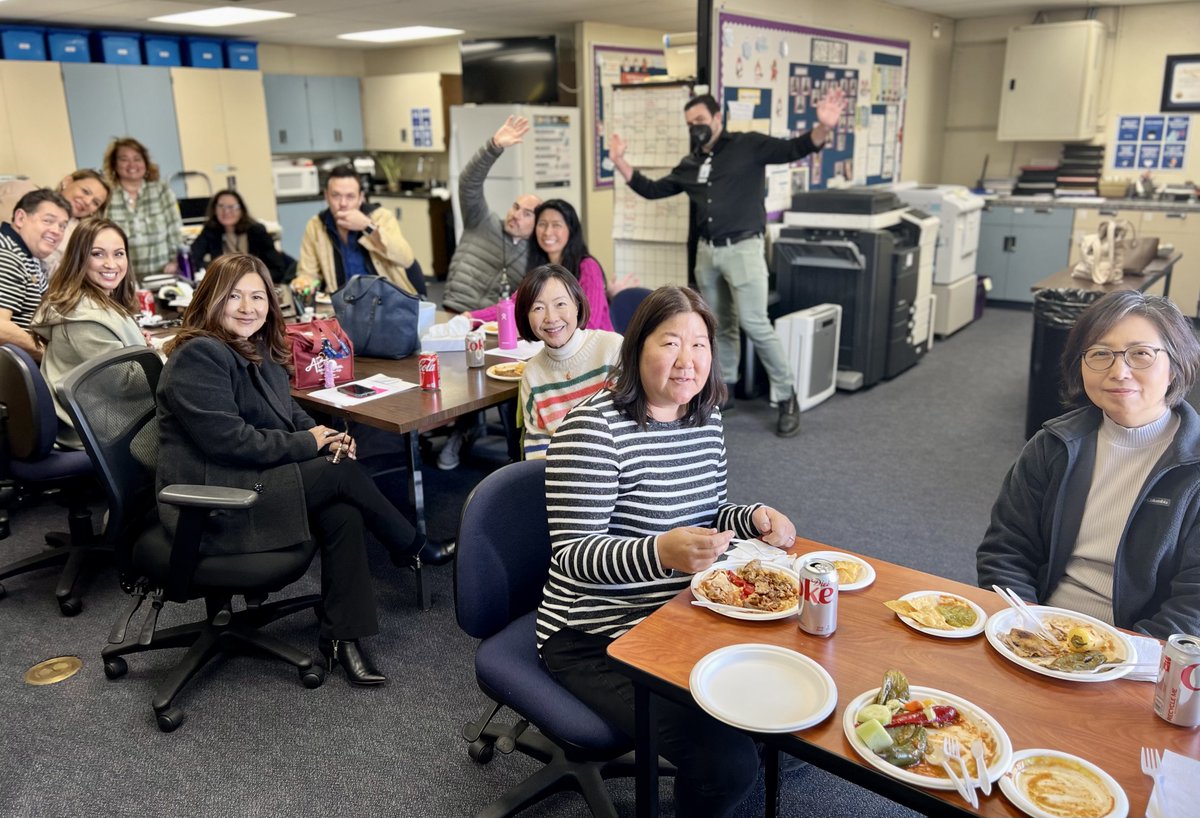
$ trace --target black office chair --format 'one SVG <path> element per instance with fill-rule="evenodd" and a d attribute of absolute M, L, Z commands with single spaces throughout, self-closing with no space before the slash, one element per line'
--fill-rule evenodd
<path fill-rule="evenodd" d="M 624 333 L 634 313 L 644 298 L 653 291 L 642 287 L 630 287 L 620 291 L 611 299 L 610 308 L 610 316 L 615 332 Z"/>
<path fill-rule="evenodd" d="M 123 588 L 135 599 L 131 607 L 116 623 L 102 652 L 105 674 L 113 680 L 127 673 L 126 654 L 183 646 L 189 650 L 161 683 L 152 701 L 159 728 L 170 733 L 183 722 L 184 712 L 172 703 L 185 684 L 215 656 L 252 649 L 295 665 L 305 687 L 316 688 L 324 682 L 324 669 L 304 653 L 259 629 L 282 617 L 314 607 L 321 600 L 315 594 L 264 604 L 267 596 L 304 576 L 317 548 L 312 540 L 281 550 L 244 554 L 203 555 L 198 550 L 206 520 L 213 511 L 246 509 L 257 502 L 255 491 L 209 486 L 167 486 L 157 498 L 182 509 L 176 536 L 171 542 L 158 521 L 154 487 L 159 440 L 155 395 L 163 363 L 154 349 L 131 347 L 104 355 L 71 371 L 58 391 L 74 421 L 110 502 L 106 536 L 113 545 Z M 158 614 L 165 602 L 186 602 L 197 597 L 206 600 L 205 620 L 156 631 Z M 140 629 L 129 630 L 130 620 L 148 597 L 151 609 Z M 245 597 L 246 610 L 231 611 L 234 595 Z"/>
<path fill-rule="evenodd" d="M 8 478 L 0 493 L 4 508 L 2 524 L 7 529 L 7 510 L 16 500 L 22 488 L 59 488 L 69 508 L 68 517 L 69 534 L 48 533 L 45 540 L 52 548 L 0 568 L 0 580 L 39 569 L 64 564 L 55 593 L 61 612 L 72 617 L 83 609 L 78 587 L 86 575 L 84 570 L 102 548 L 93 531 L 91 513 L 87 505 L 87 491 L 95 486 L 93 469 L 86 452 L 59 450 L 54 447 L 59 423 L 49 389 L 37 365 L 25 351 L 13 345 L 0 344 L 0 416 L 3 432 L 0 436 L 0 476 Z M 0 584 L 0 598 L 6 594 Z"/>
<path fill-rule="evenodd" d="M 556 792 L 571 788 L 582 793 L 594 817 L 617 816 L 602 780 L 607 778 L 634 775 L 632 741 L 563 687 L 549 674 L 536 650 L 535 617 L 549 569 L 551 553 L 545 502 L 545 460 L 534 460 L 508 464 L 482 480 L 470 494 L 462 510 L 455 573 L 455 602 L 458 624 L 468 634 L 481 640 L 475 655 L 476 682 L 493 703 L 480 719 L 463 727 L 471 759 L 488 764 L 496 748 L 506 754 L 516 749 L 546 765 L 482 810 L 478 818 L 506 818 Z M 513 726 L 492 723 L 494 718 L 505 705 L 515 711 L 519 719 Z M 669 776 L 674 770 L 667 766 L 661 772 Z"/>

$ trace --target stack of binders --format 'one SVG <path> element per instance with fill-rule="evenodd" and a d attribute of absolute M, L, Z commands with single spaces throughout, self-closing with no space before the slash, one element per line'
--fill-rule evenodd
<path fill-rule="evenodd" d="M 1099 182 L 1103 172 L 1104 160 L 1104 145 L 1084 145 L 1068 144 L 1063 147 L 1061 162 L 1058 169 L 1055 192 L 1055 196 L 1099 196 Z"/>

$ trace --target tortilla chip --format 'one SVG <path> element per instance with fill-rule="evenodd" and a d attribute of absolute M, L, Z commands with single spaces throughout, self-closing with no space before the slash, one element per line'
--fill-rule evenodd
<path fill-rule="evenodd" d="M 962 601 L 955 597 L 932 594 L 906 600 L 897 600 L 885 602 L 886 606 L 898 614 L 908 618 L 927 628 L 942 630 L 954 630 L 969 627 L 975 623 L 976 616 Z M 952 606 L 964 608 L 971 614 L 969 623 L 963 616 L 964 623 L 956 625 L 948 622 L 940 606 Z"/>
<path fill-rule="evenodd" d="M 833 564 L 838 572 L 840 585 L 848 585 L 857 581 L 861 572 L 862 566 L 860 563 L 848 560 L 834 560 Z"/>

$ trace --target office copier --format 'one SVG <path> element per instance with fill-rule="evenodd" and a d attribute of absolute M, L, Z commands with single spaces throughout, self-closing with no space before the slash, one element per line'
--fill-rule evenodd
<path fill-rule="evenodd" d="M 890 187 L 900 199 L 941 219 L 934 270 L 933 292 L 937 299 L 934 326 L 935 332 L 944 338 L 974 320 L 976 295 L 976 260 L 984 199 L 969 192 L 966 187 L 955 185 L 921 185 L 914 182 L 901 182 Z"/>
<path fill-rule="evenodd" d="M 875 189 L 854 188 L 795 194 L 772 248 L 771 272 L 782 315 L 822 304 L 837 304 L 842 308 L 838 361 L 837 387 L 846 390 L 870 387 L 883 378 L 892 378 L 914 365 L 928 349 L 928 329 L 917 331 L 917 303 L 929 297 L 929 283 L 920 280 L 920 249 L 923 233 L 937 228 L 930 218 L 903 219 L 902 214 L 909 209 L 894 193 Z"/>

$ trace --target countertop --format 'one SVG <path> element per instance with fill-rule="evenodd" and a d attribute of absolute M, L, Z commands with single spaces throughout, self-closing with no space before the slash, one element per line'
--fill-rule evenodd
<path fill-rule="evenodd" d="M 368 199 L 376 202 L 385 199 L 422 199 L 427 200 L 435 198 L 429 190 L 413 190 L 411 191 L 383 192 L 374 192 L 369 194 Z M 312 202 L 323 202 L 325 197 L 321 194 L 315 195 L 304 195 L 276 196 L 277 205 Z"/>
<path fill-rule="evenodd" d="M 1200 202 L 1196 201 L 1181 202 L 1177 201 L 1146 199 L 1106 199 L 1102 201 L 1095 201 L 1064 199 L 1053 199 L 1030 196 L 1001 196 L 988 198 L 988 204 L 999 206 L 1047 208 L 1133 210 L 1143 210 L 1169 212 L 1200 212 Z"/>

